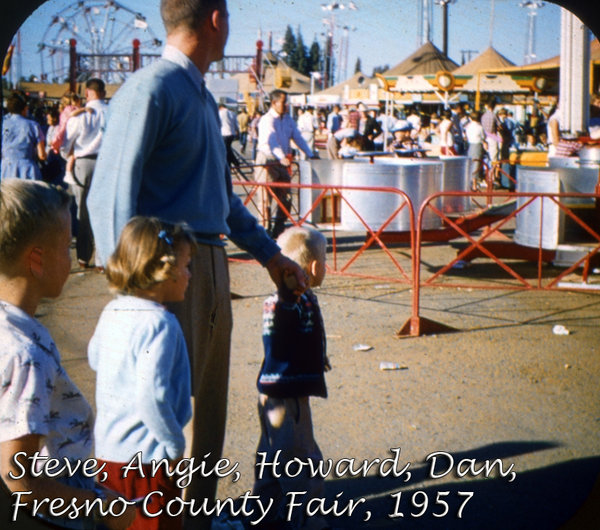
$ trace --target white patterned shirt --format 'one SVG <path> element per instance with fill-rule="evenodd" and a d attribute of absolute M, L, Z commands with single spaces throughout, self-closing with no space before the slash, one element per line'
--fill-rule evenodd
<path fill-rule="evenodd" d="M 68 457 L 71 461 L 88 459 L 92 446 L 93 413 L 90 405 L 69 377 L 60 363 L 60 355 L 47 329 L 38 321 L 14 305 L 0 301 L 0 393 L 0 442 L 14 440 L 29 434 L 36 434 L 44 437 L 40 455 L 58 458 Z"/>

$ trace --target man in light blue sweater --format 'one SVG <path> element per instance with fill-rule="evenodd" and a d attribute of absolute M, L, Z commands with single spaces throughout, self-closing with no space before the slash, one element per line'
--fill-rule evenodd
<path fill-rule="evenodd" d="M 134 74 L 118 91 L 109 106 L 109 118 L 88 199 L 91 220 L 100 260 L 104 263 L 115 247 L 121 230 L 133 215 L 153 215 L 170 222 L 186 222 L 195 233 L 200 245 L 192 263 L 192 279 L 184 302 L 173 308 L 179 319 L 186 338 L 191 358 L 194 405 L 192 456 L 202 460 L 209 452 L 208 468 L 221 457 L 225 429 L 231 329 L 232 325 L 227 258 L 220 235 L 224 234 L 241 248 L 249 252 L 266 268 L 276 285 L 280 285 L 284 274 L 295 274 L 301 291 L 305 288 L 304 276 L 297 264 L 282 255 L 278 246 L 266 234 L 233 191 L 219 122 L 217 105 L 205 86 L 204 77 L 211 62 L 222 59 L 229 29 L 226 0 L 161 0 L 161 13 L 167 32 L 167 43 L 161 59 Z M 216 493 L 217 477 L 193 480 L 186 493 L 189 498 L 213 500 Z M 195 528 L 210 528 L 209 520 L 195 522 Z"/>

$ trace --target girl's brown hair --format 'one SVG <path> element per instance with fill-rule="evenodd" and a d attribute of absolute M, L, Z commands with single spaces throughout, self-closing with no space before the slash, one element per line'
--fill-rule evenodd
<path fill-rule="evenodd" d="M 145 290 L 172 277 L 173 272 L 176 262 L 176 249 L 182 243 L 189 243 L 193 252 L 196 247 L 194 236 L 187 226 L 183 223 L 174 225 L 162 221 L 157 218 L 137 216 L 131 219 L 123 229 L 117 247 L 109 259 L 106 268 L 106 275 L 112 290 L 129 294 L 139 290 Z"/>

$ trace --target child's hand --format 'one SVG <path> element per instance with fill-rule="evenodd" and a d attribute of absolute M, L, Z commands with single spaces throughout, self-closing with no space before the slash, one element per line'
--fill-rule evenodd
<path fill-rule="evenodd" d="M 326 355 L 324 359 L 324 371 L 327 372 L 331 370 L 332 368 L 331 364 L 327 355 Z"/>

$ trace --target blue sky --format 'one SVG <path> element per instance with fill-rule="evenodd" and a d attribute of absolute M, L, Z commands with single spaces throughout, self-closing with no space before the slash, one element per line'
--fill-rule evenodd
<path fill-rule="evenodd" d="M 273 33 L 273 48 L 278 49 L 288 23 L 296 31 L 301 31 L 305 44 L 310 45 L 315 38 L 323 45 L 325 27 L 324 20 L 330 20 L 333 12 L 335 25 L 334 42 L 339 45 L 343 26 L 348 26 L 347 75 L 352 75 L 357 57 L 361 59 L 363 73 L 370 75 L 374 67 L 386 64 L 393 66 L 407 57 L 417 48 L 418 22 L 418 0 L 354 0 L 358 10 L 338 9 L 329 12 L 322 9 L 322 4 L 333 4 L 327 0 L 228 0 L 231 31 L 226 54 L 254 54 L 256 40 L 261 30 L 263 39 L 267 44 L 269 31 Z M 456 0 L 449 8 L 449 56 L 460 65 L 463 50 L 473 50 L 481 54 L 492 43 L 497 50 L 516 64 L 523 64 L 526 47 L 528 22 L 527 11 L 519 6 L 522 0 Z M 23 75 L 39 74 L 41 66 L 37 46 L 49 25 L 53 15 L 72 4 L 74 0 L 50 0 L 32 14 L 22 27 L 21 36 Z M 558 54 L 560 50 L 560 7 L 546 1 L 537 14 L 535 48 L 537 59 L 542 60 Z M 145 15 L 150 26 L 159 39 L 164 40 L 164 31 L 160 20 L 158 0 L 120 0 L 121 4 Z M 433 43 L 442 49 L 442 23 L 441 8 L 434 5 Z M 494 16 L 491 26 L 492 5 Z M 341 4 L 351 3 L 345 0 Z"/>

